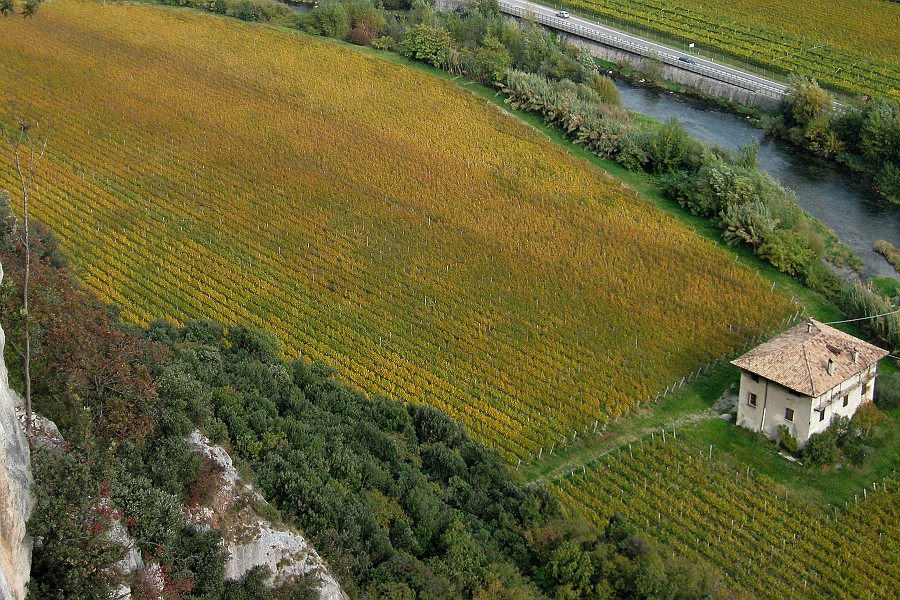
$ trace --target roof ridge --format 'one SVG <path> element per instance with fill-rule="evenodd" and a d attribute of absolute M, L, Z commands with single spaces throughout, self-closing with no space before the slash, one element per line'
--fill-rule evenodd
<path fill-rule="evenodd" d="M 801 347 L 803 354 L 804 361 L 806 365 L 806 372 L 810 382 L 810 387 L 813 393 L 812 396 L 817 398 L 818 394 L 816 388 L 815 383 L 812 377 L 811 370 L 808 357 L 806 350 L 806 342 L 801 343 Z"/>

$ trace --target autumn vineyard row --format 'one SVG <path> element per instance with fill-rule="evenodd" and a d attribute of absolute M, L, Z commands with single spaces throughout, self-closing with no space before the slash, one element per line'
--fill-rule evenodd
<path fill-rule="evenodd" d="M 892 479 L 872 483 L 872 487 L 833 512 L 825 512 L 793 498 L 767 477 L 747 472 L 718 457 L 717 452 L 681 433 L 669 431 L 665 439 L 661 432 L 603 458 L 554 482 L 552 486 L 563 501 L 579 507 L 601 527 L 617 511 L 638 525 L 641 531 L 685 556 L 713 564 L 725 574 L 729 586 L 751 591 L 761 597 L 800 598 L 888 598 L 900 587 L 900 480 Z"/>
<path fill-rule="evenodd" d="M 659 0 L 566 0 L 565 4 L 581 13 L 593 15 L 608 22 L 643 27 L 684 42 L 734 58 L 745 63 L 785 74 L 795 73 L 815 78 L 821 85 L 852 95 L 900 93 L 900 66 L 896 53 L 883 58 L 877 49 L 882 48 L 867 37 L 852 48 L 840 44 L 849 34 L 829 31 L 835 37 L 822 39 L 809 30 L 803 35 L 777 28 L 771 21 L 754 22 L 753 12 L 743 5 L 730 11 L 725 8 L 688 2 L 675 5 Z M 867 24 L 875 36 L 886 33 L 895 43 L 900 32 L 900 9 L 890 3 L 882 2 L 862 10 L 859 6 L 847 7 L 853 14 L 853 21 Z M 813 13 L 819 15 L 819 20 L 826 19 L 846 25 L 848 14 L 823 14 L 818 5 Z M 790 18 L 795 19 L 803 9 L 797 9 Z M 767 8 L 757 13 L 761 17 L 769 13 Z"/>
<path fill-rule="evenodd" d="M 231 21 L 148 6 L 59 0 L 42 8 L 40 20 L 0 19 L 0 74 L 18 98 L 42 118 L 50 134 L 49 153 L 39 173 L 32 214 L 54 227 L 87 285 L 137 323 L 206 318 L 267 328 L 283 341 L 285 353 L 325 360 L 361 390 L 439 406 L 514 463 L 651 397 L 687 373 L 740 347 L 749 337 L 774 328 L 797 309 L 723 251 L 662 214 L 603 173 L 567 155 L 528 128 L 447 84 L 417 72 L 311 40 Z M 16 189 L 8 164 L 0 166 L 0 188 Z"/>

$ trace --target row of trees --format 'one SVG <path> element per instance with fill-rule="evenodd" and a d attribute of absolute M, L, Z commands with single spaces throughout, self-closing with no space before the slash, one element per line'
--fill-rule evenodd
<path fill-rule="evenodd" d="M 858 264 L 858 259 L 840 244 L 833 233 L 802 210 L 793 194 L 756 167 L 756 146 L 746 147 L 737 152 L 706 146 L 688 136 L 683 127 L 675 120 L 649 128 L 635 121 L 628 112 L 606 99 L 597 85 L 576 84 L 568 80 L 554 81 L 537 74 L 509 71 L 503 88 L 512 107 L 540 114 L 547 123 L 559 127 L 575 141 L 600 157 L 613 160 L 630 170 L 643 171 L 659 176 L 663 193 L 693 213 L 712 220 L 721 227 L 726 244 L 746 244 L 759 256 L 784 272 L 798 277 L 811 288 L 833 295 L 840 291 L 841 283 L 823 262 L 823 258 L 838 264 Z"/>
<path fill-rule="evenodd" d="M 44 0 L 0 0 L 0 15 L 5 17 L 14 14 L 20 14 L 24 17 L 33 17 L 37 12 Z"/>

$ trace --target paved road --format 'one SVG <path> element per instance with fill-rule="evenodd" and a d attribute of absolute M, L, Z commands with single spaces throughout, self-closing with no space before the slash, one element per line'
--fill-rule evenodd
<path fill-rule="evenodd" d="M 630 35 L 621 31 L 574 16 L 567 18 L 556 17 L 557 9 L 521 0 L 500 0 L 499 5 L 502 12 L 521 17 L 530 12 L 536 15 L 541 24 L 571 33 L 644 56 L 656 55 L 664 62 L 751 90 L 777 97 L 784 96 L 786 89 L 785 85 L 698 56 L 687 52 Z M 683 57 L 693 62 L 684 62 Z"/>

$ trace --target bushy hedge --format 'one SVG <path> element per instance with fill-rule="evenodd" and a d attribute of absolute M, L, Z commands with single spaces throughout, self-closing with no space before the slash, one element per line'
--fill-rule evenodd
<path fill-rule="evenodd" d="M 160 0 L 162 4 L 177 6 L 186 6 L 217 13 L 247 21 L 258 22 L 269 22 L 278 18 L 284 18 L 291 14 L 289 7 L 283 3 L 276 0 Z"/>
<path fill-rule="evenodd" d="M 883 409 L 893 409 L 900 408 L 900 374 L 880 374 L 877 380 L 874 391 L 876 405 Z"/>
<path fill-rule="evenodd" d="M 874 403 L 868 403 L 859 407 L 852 418 L 835 416 L 827 429 L 810 437 L 800 454 L 803 460 L 812 465 L 831 465 L 843 458 L 855 465 L 860 466 L 874 453 L 873 445 L 880 444 L 880 436 L 877 426 L 884 418 Z"/>

